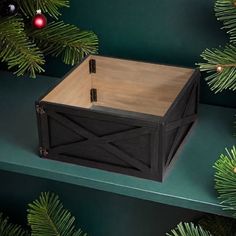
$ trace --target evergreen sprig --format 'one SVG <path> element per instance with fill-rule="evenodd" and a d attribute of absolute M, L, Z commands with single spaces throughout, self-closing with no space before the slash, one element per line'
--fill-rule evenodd
<path fill-rule="evenodd" d="M 211 74 L 206 79 L 212 90 L 216 92 L 220 92 L 226 89 L 232 90 L 236 90 L 236 63 L 235 66 L 226 66 L 232 64 L 236 62 L 236 47 L 233 45 L 229 45 L 222 49 L 206 49 L 201 55 L 203 59 L 207 61 L 207 63 L 199 63 L 201 71 L 206 71 Z M 217 66 L 221 66 L 225 68 L 220 72 L 217 72 L 216 70 Z"/>
<path fill-rule="evenodd" d="M 73 65 L 81 60 L 85 56 L 89 54 L 97 52 L 98 38 L 93 32 L 89 31 L 83 31 L 73 25 L 66 24 L 62 21 L 57 22 L 52 22 L 45 28 L 39 31 L 37 30 L 32 30 L 27 33 L 32 39 L 45 54 L 49 54 L 56 57 L 61 56 L 64 63 L 67 64 Z"/>
<path fill-rule="evenodd" d="M 42 67 L 44 63 L 44 57 L 42 53 L 36 45 L 30 41 L 24 30 L 24 26 L 23 19 L 18 17 L 5 17 L 0 20 L 0 58 L 2 62 L 6 62 L 9 69 L 16 68 L 15 73 L 19 76 L 24 74 L 28 72 L 31 77 L 35 77 L 36 73 L 39 73 L 44 71 Z"/>
<path fill-rule="evenodd" d="M 44 29 L 36 29 L 31 26 L 30 22 L 36 14 L 36 10 L 41 10 L 47 17 L 51 17 L 57 20 L 60 15 L 60 9 L 63 7 L 69 7 L 69 0 L 16 0 L 19 6 L 19 9 L 16 15 L 9 17 L 0 17 L 0 60 L 8 65 L 8 69 L 13 69 L 18 76 L 26 74 L 34 78 L 39 73 L 44 72 L 43 65 L 45 64 L 44 53 L 49 54 L 55 57 L 61 57 L 63 62 L 66 64 L 73 65 L 79 62 L 85 56 L 92 53 L 96 54 L 98 50 L 98 39 L 95 33 L 91 31 L 84 31 L 73 25 L 66 24 L 62 21 L 54 22 L 50 22 Z"/>
<path fill-rule="evenodd" d="M 207 71 L 208 74 L 206 78 L 211 89 L 217 93 L 227 89 L 232 90 L 236 90 L 236 7 L 235 0 L 216 0 L 215 5 L 215 12 L 217 19 L 223 22 L 224 27 L 230 35 L 231 44 L 223 48 L 213 49 L 206 49 L 201 55 L 205 62 L 196 64 L 200 67 L 200 71 Z"/>
<path fill-rule="evenodd" d="M 226 149 L 226 154 L 221 154 L 219 160 L 218 159 L 214 165 L 215 170 L 216 168 L 215 179 L 215 187 L 219 194 L 219 198 L 224 208 L 224 210 L 227 210 L 232 211 L 234 217 L 236 217 L 236 148 L 235 146 L 230 150 Z"/>
<path fill-rule="evenodd" d="M 31 235 L 34 236 L 86 236 L 81 229 L 77 230 L 75 228 L 75 219 L 68 210 L 65 209 L 60 201 L 58 196 L 52 193 L 42 193 L 39 198 L 29 205 L 28 214 L 27 218 L 32 231 Z"/>
<path fill-rule="evenodd" d="M 166 236 L 212 236 L 209 232 L 205 230 L 200 226 L 196 226 L 192 223 L 182 223 L 182 222 L 177 225 L 176 229 L 171 230 L 171 233 L 167 233 Z"/>
<path fill-rule="evenodd" d="M 56 19 L 58 19 L 58 15 L 59 17 L 61 14 L 59 10 L 63 7 L 69 7 L 69 1 L 67 0 L 24 0 L 17 0 L 18 4 L 20 7 L 20 9 L 24 15 L 25 16 L 28 18 L 33 16 L 36 14 L 36 10 L 41 9 L 42 11 L 42 12 L 46 13 L 50 16 Z"/>
<path fill-rule="evenodd" d="M 234 43 L 235 43 L 236 37 L 236 7 L 235 0 L 217 0 L 215 4 L 215 11 L 217 19 L 223 22 L 224 26 L 223 29 L 225 29 L 228 31 L 226 32 L 230 34 L 230 41 Z"/>
<path fill-rule="evenodd" d="M 10 222 L 8 217 L 4 217 L 2 213 L 0 213 L 0 235 L 3 236 L 29 236 L 30 234 L 20 226 L 15 224 L 13 224 Z"/>

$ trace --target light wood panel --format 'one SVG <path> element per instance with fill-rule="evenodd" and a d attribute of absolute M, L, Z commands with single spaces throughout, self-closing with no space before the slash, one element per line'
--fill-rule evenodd
<path fill-rule="evenodd" d="M 97 88 L 97 102 L 93 102 L 93 106 L 95 105 L 106 107 L 155 115 L 160 116 L 164 116 L 164 115 L 176 98 L 179 93 L 193 73 L 192 69 L 161 65 L 132 61 L 111 58 L 99 56 L 90 56 L 78 67 L 74 70 L 53 90 L 41 100 L 45 101 L 70 105 L 87 108 L 91 108 L 90 93 L 91 88 Z M 96 74 L 89 74 L 89 59 L 96 59 Z"/>
<path fill-rule="evenodd" d="M 117 59 L 98 56 L 92 56 L 96 59 L 97 69 L 96 75 L 93 78 L 93 87 L 97 89 L 97 94 L 98 100 L 97 105 L 119 109 L 156 115 L 163 116 L 166 112 L 186 83 L 193 73 L 192 69 L 153 64 L 140 62 Z"/>
<path fill-rule="evenodd" d="M 92 105 L 90 101 L 90 90 L 92 86 L 91 83 L 92 83 L 91 76 L 89 72 L 89 61 L 90 57 L 88 57 L 85 61 L 76 68 L 58 85 L 47 95 L 41 100 L 56 103 L 74 106 L 85 107 L 83 108 L 88 108 Z"/>

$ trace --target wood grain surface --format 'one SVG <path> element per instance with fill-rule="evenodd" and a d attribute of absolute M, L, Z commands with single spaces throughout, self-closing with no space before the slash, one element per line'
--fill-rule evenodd
<path fill-rule="evenodd" d="M 154 64 L 141 62 L 118 59 L 100 56 L 90 56 L 80 65 L 75 69 L 55 88 L 46 96 L 41 100 L 45 101 L 64 104 L 81 107 L 88 108 L 95 105 L 117 109 L 161 116 L 165 114 L 193 73 L 193 69 Z M 89 74 L 89 59 L 96 59 L 96 74 Z M 97 102 L 90 103 L 90 88 L 97 88 Z"/>

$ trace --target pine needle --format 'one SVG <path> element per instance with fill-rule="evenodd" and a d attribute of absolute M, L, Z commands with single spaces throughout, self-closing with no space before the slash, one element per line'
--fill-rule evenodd
<path fill-rule="evenodd" d="M 36 77 L 36 73 L 39 73 L 44 71 L 42 67 L 41 67 L 44 63 L 44 57 L 40 50 L 35 44 L 31 42 L 24 31 L 24 26 L 23 19 L 18 17 L 8 17 L 0 19 L 0 42 L 1 40 L 0 49 L 0 58 L 2 62 L 6 62 L 9 69 L 13 68 L 18 76 L 22 75 L 28 72 L 32 78 Z"/>
<path fill-rule="evenodd" d="M 222 28 L 227 30 L 227 34 L 228 32 L 230 35 L 230 41 L 233 43 L 235 43 L 236 37 L 236 10 L 235 1 L 233 0 L 217 0 L 215 4 L 215 11 L 217 19 L 223 22 L 224 26 Z"/>
<path fill-rule="evenodd" d="M 38 73 L 45 72 L 42 67 L 45 63 L 44 54 L 49 54 L 55 57 L 61 57 L 64 64 L 74 65 L 82 60 L 87 54 L 96 54 L 98 50 L 98 37 L 91 31 L 84 31 L 73 25 L 66 24 L 62 21 L 56 22 L 51 22 L 43 29 L 37 29 L 30 27 L 29 22 L 39 9 L 49 17 L 57 19 L 60 14 L 59 10 L 63 7 L 69 7 L 69 0 L 23 0 L 25 1 L 17 0 L 19 8 L 18 14 L 11 17 L 2 17 L 0 20 L 0 61 L 4 62 L 8 65 L 8 69 L 14 70 L 16 75 L 19 76 L 27 74 L 31 77 L 35 78 Z"/>
<path fill-rule="evenodd" d="M 28 215 L 28 222 L 32 230 L 31 236 L 86 236 L 81 229 L 77 230 L 75 228 L 75 219 L 68 210 L 65 209 L 60 201 L 58 196 L 52 193 L 41 193 L 39 199 L 35 200 L 33 203 L 29 204 Z"/>
<path fill-rule="evenodd" d="M 3 236 L 30 236 L 30 234 L 26 231 L 21 228 L 21 226 L 13 224 L 9 222 L 9 218 L 8 217 L 4 217 L 2 213 L 0 213 L 0 235 Z"/>
<path fill-rule="evenodd" d="M 218 92 L 222 92 L 222 91 L 227 89 L 230 90 L 236 90 L 236 65 L 231 67 L 231 66 L 228 67 L 224 65 L 227 65 L 236 63 L 236 47 L 233 45 L 229 45 L 222 49 L 223 48 L 217 49 L 207 49 L 203 52 L 201 56 L 206 62 L 204 63 L 199 63 L 200 69 L 202 71 L 208 71 L 206 72 L 211 74 L 210 75 L 206 77 L 206 82 L 207 81 L 212 91 Z M 217 72 L 217 66 L 220 65 L 225 68 L 220 72 Z"/>
<path fill-rule="evenodd" d="M 224 206 L 224 210 L 227 210 L 232 211 L 234 217 L 236 217 L 236 148 L 235 146 L 230 150 L 226 149 L 226 154 L 222 154 L 220 155 L 220 159 L 215 162 L 214 167 L 216 169 L 215 178 L 215 187 L 219 194 L 219 199 L 221 200 L 221 204 Z"/>
<path fill-rule="evenodd" d="M 181 221 L 181 223 L 177 225 L 176 229 L 174 229 L 170 232 L 172 233 L 167 233 L 166 236 L 213 236 L 207 231 L 203 230 L 200 226 L 196 226 L 192 223 L 182 223 Z"/>
<path fill-rule="evenodd" d="M 97 53 L 98 42 L 98 38 L 93 32 L 89 31 L 83 31 L 73 25 L 66 24 L 62 21 L 58 22 L 53 22 L 49 23 L 47 27 L 41 30 L 33 30 L 28 32 L 28 35 L 32 38 L 33 42 L 37 44 L 42 51 L 46 54 L 49 54 L 55 57 L 59 57 L 60 56 L 65 64 L 73 65 L 79 62 L 85 55 Z"/>
<path fill-rule="evenodd" d="M 224 90 L 231 90 L 236 91 L 236 8 L 234 0 L 216 0 L 215 5 L 215 12 L 217 19 L 223 22 L 224 27 L 230 35 L 230 44 L 224 48 L 212 49 L 206 49 L 201 55 L 205 62 L 199 63 L 196 65 L 200 66 L 200 70 L 208 73 L 206 79 L 212 91 L 216 93 L 221 92 Z M 217 71 L 218 67 L 222 68 L 222 71 Z"/>
<path fill-rule="evenodd" d="M 56 19 L 58 19 L 58 15 L 59 17 L 61 14 L 59 11 L 60 8 L 65 7 L 69 7 L 69 1 L 67 0 L 27 0 L 21 1 L 23 0 L 17 0 L 18 4 L 20 7 L 20 9 L 25 16 L 29 18 L 30 17 L 34 16 L 36 14 L 36 10 L 40 9 L 43 13 L 47 13 L 50 16 Z"/>

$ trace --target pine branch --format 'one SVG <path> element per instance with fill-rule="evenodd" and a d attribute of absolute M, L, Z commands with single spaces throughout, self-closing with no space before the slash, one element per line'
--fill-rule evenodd
<path fill-rule="evenodd" d="M 7 63 L 9 69 L 17 67 L 15 73 L 19 76 L 29 72 L 31 77 L 35 77 L 36 73 L 39 73 L 44 71 L 42 67 L 41 67 L 44 63 L 43 55 L 33 42 L 32 44 L 28 38 L 24 31 L 24 24 L 22 19 L 17 17 L 8 17 L 0 19 L 0 42 L 1 40 L 0 49 L 1 49 L 0 53 L 0 57 L 1 61 Z"/>
<path fill-rule="evenodd" d="M 170 235 L 168 232 L 166 235 L 167 236 L 199 236 L 213 236 L 210 233 L 204 230 L 199 226 L 196 226 L 192 223 L 179 223 L 181 224 L 177 225 L 177 228 L 172 230 Z"/>
<path fill-rule="evenodd" d="M 69 0 L 27 0 L 21 1 L 23 0 L 17 0 L 18 4 L 20 7 L 20 9 L 24 15 L 25 16 L 28 18 L 33 16 L 36 14 L 36 10 L 41 9 L 43 13 L 47 13 L 52 17 L 56 19 L 58 19 L 58 15 L 59 17 L 61 14 L 59 11 L 60 8 L 65 7 L 69 7 Z"/>
<path fill-rule="evenodd" d="M 224 206 L 224 210 L 228 210 L 232 211 L 234 217 L 236 217 L 236 148 L 234 145 L 230 152 L 227 148 L 226 151 L 227 155 L 223 154 L 220 155 L 220 159 L 215 162 L 214 167 L 216 169 L 215 178 L 215 187 L 219 194 L 219 199 L 221 200 L 221 204 Z"/>
<path fill-rule="evenodd" d="M 215 91 L 216 93 L 227 89 L 232 90 L 236 90 L 236 46 L 232 45 L 228 45 L 223 49 L 207 49 L 203 52 L 201 56 L 206 62 L 204 63 L 198 63 L 199 66 L 201 71 L 206 71 L 211 74 L 206 77 L 206 80 L 211 88 L 211 90 Z M 222 70 L 218 72 L 217 69 L 219 68 L 223 69 Z"/>
<path fill-rule="evenodd" d="M 75 219 L 68 210 L 64 209 L 64 208 L 59 199 L 56 195 L 48 193 L 42 193 L 37 201 L 36 199 L 32 204 L 29 204 L 28 215 L 28 221 L 31 227 L 32 231 L 32 236 L 87 236 L 80 230 L 75 230 Z"/>
<path fill-rule="evenodd" d="M 226 48 L 214 49 L 207 49 L 203 52 L 201 56 L 206 62 L 198 64 L 201 71 L 206 71 L 210 74 L 206 78 L 210 87 L 215 93 L 220 92 L 227 89 L 232 90 L 236 90 L 236 29 L 236 0 L 216 0 L 215 7 L 215 12 L 217 19 L 223 21 L 224 27 L 230 35 L 230 39 L 232 44 L 225 47 Z"/>
<path fill-rule="evenodd" d="M 3 216 L 2 212 L 1 214 L 0 212 L 0 235 L 3 236 L 29 236 L 28 232 L 22 229 L 21 226 L 10 223 L 8 218 Z"/>
<path fill-rule="evenodd" d="M 82 230 L 80 229 L 78 230 L 71 235 L 74 236 L 87 236 L 87 234 L 84 234 Z"/>
<path fill-rule="evenodd" d="M 230 34 L 230 38 L 231 42 L 236 43 L 236 4 L 235 0 L 217 0 L 215 4 L 215 12 L 218 20 L 223 21 L 224 26 L 223 29 L 226 29 L 228 34 Z"/>
<path fill-rule="evenodd" d="M 73 25 L 66 24 L 62 21 L 56 22 L 49 23 L 47 27 L 39 31 L 35 30 L 29 32 L 29 35 L 33 40 L 40 48 L 44 53 L 49 54 L 56 57 L 61 56 L 64 63 L 67 64 L 73 65 L 80 61 L 83 57 L 89 54 L 97 52 L 98 44 L 98 38 L 93 32 L 89 31 L 82 31 Z"/>

